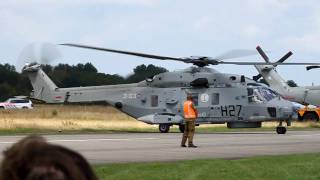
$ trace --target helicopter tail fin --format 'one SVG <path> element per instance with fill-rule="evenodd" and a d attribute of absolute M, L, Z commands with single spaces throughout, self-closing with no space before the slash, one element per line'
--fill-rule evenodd
<path fill-rule="evenodd" d="M 284 94 L 291 88 L 286 82 L 278 73 L 275 69 L 275 67 L 270 65 L 255 65 L 255 67 L 263 78 L 269 85 L 272 88 L 278 92 L 282 94 Z"/>
<path fill-rule="evenodd" d="M 39 64 L 29 64 L 31 65 L 27 65 L 23 68 L 23 72 L 27 74 L 33 88 L 33 90 L 31 94 L 30 95 L 31 98 L 44 101 L 46 102 L 50 102 L 50 99 L 52 99 L 53 93 L 58 88 L 55 84 L 47 75 L 41 68 Z"/>

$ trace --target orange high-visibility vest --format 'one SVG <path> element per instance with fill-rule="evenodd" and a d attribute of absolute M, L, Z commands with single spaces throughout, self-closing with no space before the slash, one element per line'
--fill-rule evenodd
<path fill-rule="evenodd" d="M 197 111 L 195 108 L 194 110 L 193 103 L 191 100 L 188 100 L 184 102 L 184 117 L 187 119 L 195 119 L 197 116 Z"/>

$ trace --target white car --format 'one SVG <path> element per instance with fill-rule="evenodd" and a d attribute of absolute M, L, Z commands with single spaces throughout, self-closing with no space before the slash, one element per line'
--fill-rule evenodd
<path fill-rule="evenodd" d="M 16 98 L 10 98 L 4 102 L 1 102 L 0 105 L 0 109 L 32 109 L 33 107 L 32 101 L 28 99 Z"/>

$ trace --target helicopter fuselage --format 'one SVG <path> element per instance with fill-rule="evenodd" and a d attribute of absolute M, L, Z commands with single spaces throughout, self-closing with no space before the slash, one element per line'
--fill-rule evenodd
<path fill-rule="evenodd" d="M 180 125 L 184 123 L 183 112 L 183 104 L 186 99 L 187 94 L 192 94 L 194 103 L 198 110 L 197 124 L 212 124 L 227 123 L 228 127 L 233 128 L 241 128 L 260 127 L 262 121 L 290 121 L 293 114 L 292 104 L 267 87 L 256 83 L 254 81 L 239 75 L 220 73 L 212 69 L 203 67 L 193 68 L 182 71 L 162 73 L 139 83 L 131 84 L 65 88 L 58 88 L 46 81 L 50 80 L 40 68 L 33 68 L 25 69 L 28 74 L 34 89 L 31 97 L 42 100 L 48 103 L 73 103 L 106 102 L 132 117 L 138 120 L 149 124 Z"/>

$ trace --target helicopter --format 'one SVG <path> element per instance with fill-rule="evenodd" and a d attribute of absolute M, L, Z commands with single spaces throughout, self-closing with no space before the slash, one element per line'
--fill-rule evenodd
<path fill-rule="evenodd" d="M 278 73 L 276 70 L 276 64 L 275 66 L 271 65 L 255 65 L 255 67 L 259 73 L 258 75 L 254 76 L 253 75 L 253 80 L 258 81 L 262 76 L 269 85 L 272 88 L 282 95 L 285 98 L 292 101 L 304 104 L 320 105 L 320 96 L 319 98 L 320 90 L 320 86 L 290 87 L 286 82 Z M 266 62 L 270 62 L 269 58 L 260 46 L 255 47 L 261 56 L 265 61 Z M 283 57 L 286 57 L 276 61 L 280 63 L 283 62 L 290 57 L 290 56 L 294 54 L 290 51 Z M 306 69 L 309 70 L 317 68 L 320 68 L 320 66 L 307 66 Z"/>
<path fill-rule="evenodd" d="M 276 92 L 268 87 L 242 75 L 221 73 L 214 69 L 207 67 L 210 65 L 229 64 L 242 65 L 320 65 L 320 63 L 287 63 L 255 62 L 237 62 L 223 61 L 222 58 L 215 58 L 200 56 L 192 56 L 185 58 L 181 58 L 118 50 L 75 44 L 60 44 L 60 45 L 104 51 L 161 60 L 172 60 L 194 65 L 189 68 L 179 71 L 161 73 L 138 83 L 114 85 L 62 88 L 57 87 L 55 83 L 49 78 L 41 68 L 41 64 L 35 63 L 26 64 L 23 68 L 23 72 L 27 74 L 32 84 L 33 90 L 30 96 L 31 98 L 41 100 L 47 103 L 63 103 L 67 104 L 71 103 L 92 102 L 106 102 L 128 115 L 140 121 L 148 124 L 159 125 L 159 132 L 164 133 L 169 132 L 171 126 L 178 125 L 181 132 L 184 132 L 183 103 L 186 99 L 187 95 L 192 95 L 194 103 L 198 110 L 198 117 L 196 120 L 196 125 L 207 124 L 227 124 L 227 128 L 260 128 L 263 121 L 278 121 L 279 124 L 276 129 L 277 134 L 285 134 L 287 130 L 283 123 L 286 122 L 287 126 L 291 125 L 292 116 L 295 114 L 292 103 L 284 99 Z M 227 54 L 226 58 L 233 58 L 238 55 Z"/>
<path fill-rule="evenodd" d="M 317 121 L 319 120 L 319 116 L 314 107 L 312 107 L 313 105 L 320 106 L 320 86 L 304 86 L 290 87 L 284 79 L 279 74 L 276 69 L 277 65 L 255 65 L 255 67 L 260 74 L 253 76 L 253 80 L 258 81 L 261 77 L 267 82 L 269 86 L 283 96 L 283 98 L 287 99 L 294 102 L 306 105 L 303 114 L 298 114 L 299 120 L 306 120 L 308 119 Z M 265 62 L 270 62 L 270 60 L 266 53 L 262 49 L 260 46 L 255 47 Z M 293 54 L 290 50 L 284 57 L 276 62 L 283 62 L 289 58 Z M 316 66 L 307 66 L 305 70 L 312 70 L 310 69 L 320 68 L 320 66 Z M 312 105 L 310 109 L 308 105 Z"/>

